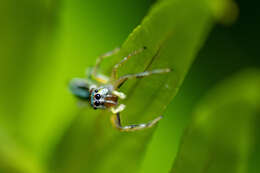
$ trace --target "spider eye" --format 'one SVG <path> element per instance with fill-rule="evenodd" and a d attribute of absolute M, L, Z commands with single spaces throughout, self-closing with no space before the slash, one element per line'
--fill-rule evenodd
<path fill-rule="evenodd" d="M 95 91 L 97 94 L 98 90 L 98 89 L 96 89 Z"/>
<path fill-rule="evenodd" d="M 100 94 L 96 94 L 95 97 L 98 101 L 101 97 L 101 95 Z"/>
<path fill-rule="evenodd" d="M 95 101 L 94 104 L 95 106 L 99 106 L 100 104 L 100 102 L 99 101 Z"/>

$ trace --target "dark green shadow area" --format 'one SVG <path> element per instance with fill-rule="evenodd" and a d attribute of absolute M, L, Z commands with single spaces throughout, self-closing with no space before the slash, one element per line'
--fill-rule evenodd
<path fill-rule="evenodd" d="M 260 84 L 260 74 L 258 70 L 252 69 L 254 70 L 247 70 L 227 79 L 210 91 L 199 104 L 196 109 L 191 123 L 185 133 L 182 140 L 181 146 L 173 166 L 172 172 L 194 172 L 198 173 L 203 172 L 248 172 L 257 160 L 255 150 L 258 147 L 253 143 L 258 140 L 255 132 L 258 128 L 255 124 L 259 118 Z"/>

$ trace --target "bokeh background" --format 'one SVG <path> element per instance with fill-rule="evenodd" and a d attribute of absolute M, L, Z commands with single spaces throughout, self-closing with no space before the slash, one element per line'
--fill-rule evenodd
<path fill-rule="evenodd" d="M 61 0 L 57 1 L 45 0 L 24 0 L 20 1 L 8 0 L 1 0 L 0 5 L 0 172 L 54 172 L 60 169 L 55 165 L 74 163 L 80 158 L 72 157 L 66 162 L 62 162 L 62 154 L 57 149 L 64 136 L 64 129 L 68 129 L 76 117 L 72 112 L 76 111 L 75 101 L 67 90 L 67 84 L 70 79 L 76 76 L 84 76 L 84 71 L 86 67 L 93 65 L 97 56 L 114 48 L 121 45 L 132 31 L 141 21 L 155 1 L 151 0 L 129 0 L 123 1 L 113 0 L 109 1 L 101 0 L 93 1 L 73 0 Z M 193 110 L 206 93 L 217 84 L 233 74 L 247 68 L 260 68 L 259 46 L 260 34 L 260 14 L 258 8 L 259 2 L 248 2 L 241 0 L 236 1 L 239 8 L 239 15 L 236 21 L 231 25 L 216 24 L 193 64 L 179 92 L 165 112 L 165 118 L 161 121 L 148 145 L 139 172 L 168 172 L 172 167 L 183 132 L 190 122 Z M 92 172 L 82 168 L 77 172 Z M 66 140 L 62 147 L 67 150 L 71 150 L 66 146 Z M 67 141 L 68 146 L 75 141 Z M 260 171 L 256 166 L 253 171 Z M 83 132 L 88 130 L 86 129 L 78 129 Z M 85 150 L 84 146 L 77 151 Z"/>

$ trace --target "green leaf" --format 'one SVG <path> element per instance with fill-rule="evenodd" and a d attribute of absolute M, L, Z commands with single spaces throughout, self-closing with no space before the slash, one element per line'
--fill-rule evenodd
<path fill-rule="evenodd" d="M 131 33 L 123 45 L 120 52 L 106 61 L 102 67 L 102 71 L 109 75 L 113 65 L 121 60 L 125 56 L 134 51 L 146 46 L 147 50 L 131 58 L 119 71 L 120 75 L 131 73 L 135 73 L 158 68 L 170 68 L 174 70 L 171 73 L 162 75 L 155 75 L 143 79 L 127 81 L 123 86 L 121 90 L 127 94 L 127 99 L 121 102 L 127 105 L 121 116 L 123 124 L 131 124 L 141 122 L 146 122 L 162 114 L 167 106 L 176 94 L 187 72 L 199 49 L 202 45 L 214 21 L 213 14 L 209 1 L 205 0 L 192 1 L 186 0 L 165 0 L 155 4 L 139 26 Z M 147 130 L 131 133 L 125 133 L 119 132 L 112 128 L 109 120 L 110 112 L 106 111 L 88 109 L 79 112 L 76 119 L 58 147 L 54 164 L 52 168 L 62 172 L 78 172 L 82 171 L 93 172 L 137 172 L 139 166 L 142 160 L 145 149 L 153 132 L 154 128 Z"/>
<path fill-rule="evenodd" d="M 224 81 L 209 92 L 196 108 L 193 119 L 183 138 L 183 141 L 178 156 L 175 161 L 171 173 L 184 173 L 188 172 L 199 173 L 205 172 L 214 173 L 221 172 L 225 173 L 246 172 L 256 171 L 257 163 L 259 160 L 259 152 L 257 144 L 259 144 L 259 135 L 257 136 L 259 130 L 260 100 L 260 70 L 246 70 Z"/>

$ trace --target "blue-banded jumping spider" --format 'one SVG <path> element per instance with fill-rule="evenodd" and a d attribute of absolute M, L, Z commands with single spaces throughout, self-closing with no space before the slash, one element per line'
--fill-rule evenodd
<path fill-rule="evenodd" d="M 146 71 L 136 74 L 129 74 L 122 76 L 118 78 L 117 73 L 118 68 L 124 64 L 129 58 L 141 52 L 147 48 L 145 47 L 140 49 L 133 52 L 127 56 L 122 59 L 118 64 L 115 64 L 112 70 L 111 77 L 109 78 L 97 72 L 99 68 L 100 64 L 103 59 L 108 57 L 118 52 L 119 48 L 107 53 L 100 56 L 96 61 L 95 67 L 88 71 L 88 79 L 76 78 L 72 79 L 70 83 L 70 89 L 73 94 L 84 101 L 88 101 L 94 109 L 109 109 L 113 114 L 111 118 L 113 126 L 122 131 L 132 131 L 139 130 L 151 127 L 159 121 L 162 117 L 162 115 L 147 123 L 134 125 L 121 126 L 120 118 L 120 112 L 125 109 L 125 104 L 118 104 L 118 98 L 125 99 L 126 95 L 118 90 L 125 81 L 129 79 L 138 78 L 142 78 L 154 74 L 158 74 L 167 73 L 171 71 L 169 68 L 152 70 L 153 71 Z"/>

